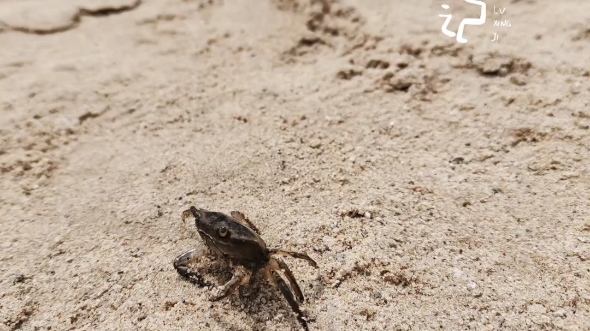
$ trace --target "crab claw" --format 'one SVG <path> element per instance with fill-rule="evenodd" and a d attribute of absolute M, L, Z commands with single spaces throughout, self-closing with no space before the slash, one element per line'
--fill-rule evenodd
<path fill-rule="evenodd" d="M 193 215 L 192 214 L 192 213 L 190 209 L 187 209 L 182 212 L 181 216 L 183 223 L 186 223 L 187 218 L 188 218 Z"/>

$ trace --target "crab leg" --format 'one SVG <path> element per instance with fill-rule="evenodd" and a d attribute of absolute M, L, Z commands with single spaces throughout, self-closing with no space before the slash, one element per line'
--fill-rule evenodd
<path fill-rule="evenodd" d="M 238 211 L 232 211 L 231 214 L 232 217 L 243 224 L 251 229 L 258 234 L 260 234 L 260 232 L 256 226 L 242 213 Z"/>
<path fill-rule="evenodd" d="M 307 254 L 298 252 L 288 251 L 277 249 L 271 249 L 270 252 L 271 255 L 278 255 L 296 258 L 303 259 L 309 262 L 314 268 L 318 268 L 318 266 L 316 262 L 310 257 Z"/>
<path fill-rule="evenodd" d="M 285 282 L 278 274 L 275 270 L 270 270 L 266 272 L 269 277 L 270 282 L 274 285 L 278 285 L 278 287 L 283 296 L 286 298 L 291 308 L 297 315 L 297 319 L 301 324 L 303 326 L 304 330 L 309 331 L 307 323 L 303 317 L 304 316 L 297 303 L 292 293 Z"/>
<path fill-rule="evenodd" d="M 176 270 L 181 276 L 185 278 L 189 281 L 194 284 L 202 287 L 211 285 L 208 281 L 203 280 L 202 276 L 196 273 L 189 269 L 188 265 L 193 261 L 204 255 L 204 250 L 200 249 L 192 249 L 180 255 L 174 260 L 173 265 Z"/>
<path fill-rule="evenodd" d="M 242 266 L 238 266 L 235 270 L 233 277 L 225 285 L 217 287 L 212 293 L 209 298 L 210 301 L 217 301 L 226 297 L 234 293 L 239 286 L 247 284 L 249 282 L 251 275 L 251 271 Z"/>
<path fill-rule="evenodd" d="M 299 302 L 304 302 L 304 297 L 300 288 L 294 276 L 289 268 L 286 263 L 280 260 L 275 258 L 270 258 L 270 266 L 275 270 L 281 270 L 286 278 L 290 284 Z"/>

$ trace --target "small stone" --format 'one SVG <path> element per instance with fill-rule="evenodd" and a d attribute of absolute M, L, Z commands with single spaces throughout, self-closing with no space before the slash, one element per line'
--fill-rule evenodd
<path fill-rule="evenodd" d="M 368 219 L 371 219 L 372 217 L 371 213 L 369 212 L 365 212 L 364 217 Z"/>
<path fill-rule="evenodd" d="M 14 277 L 13 284 L 19 283 L 23 283 L 24 282 L 26 278 L 24 274 L 19 274 Z"/>
<path fill-rule="evenodd" d="M 320 147 L 321 147 L 321 141 L 317 140 L 312 140 L 309 145 L 311 148 L 316 149 Z"/>
<path fill-rule="evenodd" d="M 518 73 L 514 73 L 510 78 L 510 82 L 515 85 L 519 86 L 523 86 L 527 84 L 527 79 L 525 75 Z"/>
<path fill-rule="evenodd" d="M 322 240 L 325 245 L 328 246 L 332 246 L 334 243 L 334 239 L 330 237 L 326 236 L 324 236 Z"/>
<path fill-rule="evenodd" d="M 537 313 L 544 314 L 546 313 L 546 309 L 543 305 L 539 304 L 528 305 L 527 311 L 531 313 Z"/>
<path fill-rule="evenodd" d="M 454 277 L 457 278 L 461 278 L 463 276 L 464 272 L 458 269 L 454 269 Z"/>
<path fill-rule="evenodd" d="M 586 237 L 577 237 L 579 238 L 577 239 L 583 243 L 590 243 L 590 238 Z"/>
<path fill-rule="evenodd" d="M 580 175 L 576 172 L 565 172 L 561 175 L 560 179 L 563 180 L 565 180 L 574 178 L 578 178 L 579 176 Z"/>
<path fill-rule="evenodd" d="M 474 290 L 478 287 L 476 283 L 473 282 L 469 282 L 467 285 L 467 289 L 470 290 Z"/>
<path fill-rule="evenodd" d="M 458 157 L 454 158 L 451 162 L 455 164 L 460 164 L 464 163 L 465 159 L 462 157 Z"/>

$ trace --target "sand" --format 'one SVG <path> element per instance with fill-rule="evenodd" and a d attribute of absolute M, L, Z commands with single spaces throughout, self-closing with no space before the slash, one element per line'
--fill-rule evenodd
<path fill-rule="evenodd" d="M 454 14 L 448 29 L 456 31 L 462 18 L 479 16 L 478 7 L 459 0 L 446 0 L 450 10 L 441 9 L 441 1 L 346 0 L 340 1 L 285 0 L 237 1 L 206 0 L 2 1 L 0 7 L 0 330 L 301 330 L 286 301 L 259 275 L 241 293 L 211 304 L 206 291 L 181 279 L 171 265 L 175 257 L 189 248 L 202 247 L 193 224 L 181 221 L 180 213 L 190 205 L 221 212 L 242 211 L 259 227 L 269 246 L 309 253 L 321 265 L 317 271 L 301 260 L 286 259 L 307 297 L 302 307 L 312 330 L 590 330 L 590 26 L 588 1 L 489 0 L 485 25 L 465 27 L 466 45 L 442 34 L 443 14 Z M 218 261 L 203 259 L 194 266 L 210 281 L 221 283 L 231 277 L 231 270 Z M 508 20 L 510 26 L 494 26 L 493 19 Z"/>

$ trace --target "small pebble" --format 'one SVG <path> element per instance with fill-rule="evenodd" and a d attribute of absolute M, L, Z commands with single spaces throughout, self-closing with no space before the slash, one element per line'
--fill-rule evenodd
<path fill-rule="evenodd" d="M 324 236 L 322 239 L 323 243 L 328 246 L 332 246 L 334 243 L 334 239 L 328 236 Z"/>
<path fill-rule="evenodd" d="M 546 309 L 543 305 L 539 304 L 535 304 L 528 306 L 527 310 L 531 313 L 539 313 L 544 314 L 546 313 Z"/>
<path fill-rule="evenodd" d="M 13 281 L 13 284 L 20 283 L 24 282 L 25 280 L 25 276 L 23 274 L 19 274 L 17 275 L 16 275 Z"/>
<path fill-rule="evenodd" d="M 518 86 L 523 86 L 527 84 L 527 77 L 522 74 L 516 73 L 510 77 L 510 82 Z"/>
<path fill-rule="evenodd" d="M 451 162 L 455 164 L 460 164 L 464 163 L 465 159 L 462 157 L 458 157 L 454 158 Z"/>
<path fill-rule="evenodd" d="M 321 142 L 318 140 L 314 140 L 310 142 L 310 147 L 314 149 L 316 149 L 320 147 L 321 147 Z"/>

